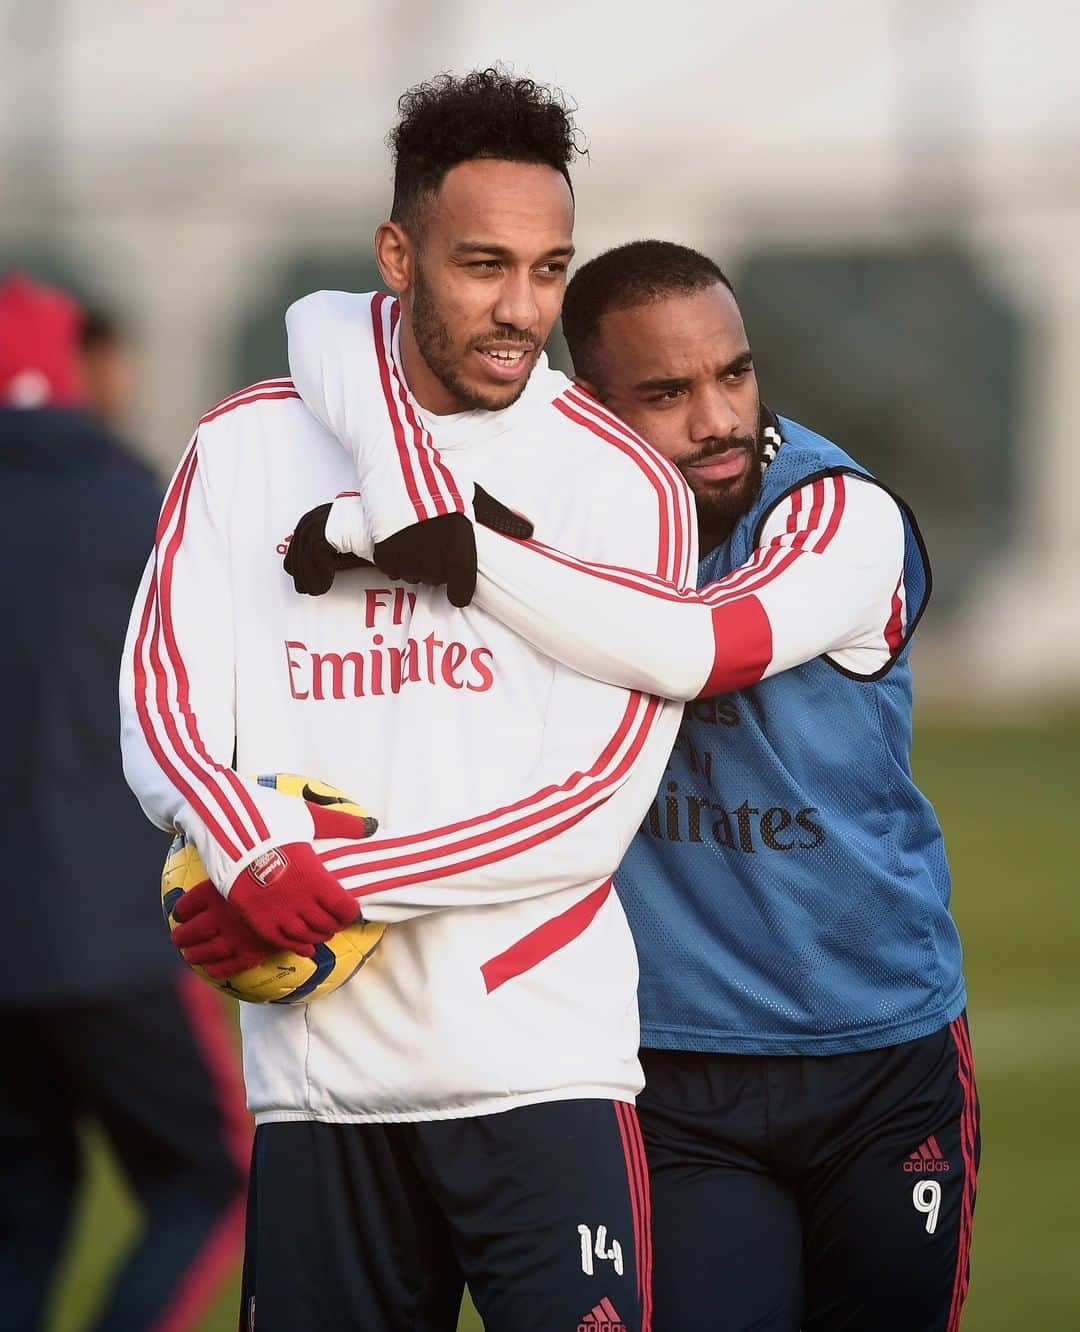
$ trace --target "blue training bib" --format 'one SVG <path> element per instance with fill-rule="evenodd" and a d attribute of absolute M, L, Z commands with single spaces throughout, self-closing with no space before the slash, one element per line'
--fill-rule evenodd
<path fill-rule="evenodd" d="M 911 708 L 910 638 L 930 594 L 930 568 L 913 516 L 899 500 L 905 526 L 905 584 L 909 617 L 904 639 L 891 661 L 871 677 L 856 677 L 821 657 L 733 694 L 689 702 L 661 790 L 615 877 L 640 953 L 642 1042 L 645 1047 L 759 1054 L 827 1054 L 881 1047 L 925 1036 L 955 1018 L 966 1004 L 959 938 L 949 912 L 950 877 L 940 828 L 931 805 L 914 784 L 910 770 Z M 790 421 L 780 420 L 783 442 L 765 473 L 758 498 L 724 543 L 701 562 L 698 586 L 721 578 L 750 559 L 769 512 L 791 492 L 821 475 L 870 475 L 831 442 Z"/>

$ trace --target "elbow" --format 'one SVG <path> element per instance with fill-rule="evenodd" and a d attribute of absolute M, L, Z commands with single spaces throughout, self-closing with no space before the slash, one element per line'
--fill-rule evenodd
<path fill-rule="evenodd" d="M 152 764 L 150 757 L 142 741 L 141 732 L 132 730 L 132 719 L 122 711 L 120 742 L 121 765 L 124 779 L 147 819 L 156 826 L 166 832 L 175 832 L 175 826 L 171 818 L 156 806 L 154 794 L 160 785 L 161 777 L 156 764 Z"/>
<path fill-rule="evenodd" d="M 772 659 L 773 651 L 772 627 L 762 603 L 753 595 L 717 606 L 712 612 L 713 657 L 707 676 L 691 697 L 707 697 L 746 688 L 762 679 Z"/>
<path fill-rule="evenodd" d="M 702 680 L 700 667 L 688 667 L 688 662 L 684 659 L 670 662 L 662 669 L 651 673 L 639 686 L 643 691 L 664 699 L 684 703 L 702 695 Z"/>

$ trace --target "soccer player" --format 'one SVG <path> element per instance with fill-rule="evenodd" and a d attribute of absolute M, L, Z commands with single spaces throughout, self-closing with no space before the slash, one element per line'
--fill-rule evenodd
<path fill-rule="evenodd" d="M 761 406 L 749 344 L 729 281 L 708 258 L 671 243 L 639 242 L 612 251 L 580 269 L 567 292 L 563 322 L 580 383 L 678 465 L 696 497 L 703 548 L 697 590 L 677 592 L 628 570 L 591 566 L 564 551 L 478 529 L 477 604 L 561 659 L 599 677 L 690 701 L 664 782 L 617 878 L 639 948 L 646 1089 L 639 1102 L 653 1186 L 655 1328 L 673 1332 L 708 1316 L 727 1330 L 956 1329 L 966 1291 L 980 1129 L 957 935 L 948 910 L 949 876 L 938 822 L 910 774 L 911 694 L 909 644 L 930 592 L 930 566 L 910 510 L 833 443 Z M 333 402 L 333 426 L 362 457 L 374 432 L 359 429 L 364 403 L 337 403 L 349 380 L 324 357 L 320 382 L 305 369 L 332 327 L 338 339 L 346 308 L 338 299 L 331 325 L 322 299 L 291 315 L 302 390 Z M 335 548 L 374 555 L 355 501 L 337 503 L 327 528 Z"/>
<path fill-rule="evenodd" d="M 0 898 L 0 925 L 11 944 L 6 956 L 0 1014 L 4 1035 L 4 1071 L 0 1083 L 0 1285 L 5 1329 L 32 1332 L 45 1326 L 50 1291 L 64 1254 L 86 1164 L 86 1126 L 101 1129 L 138 1203 L 142 1227 L 111 1278 L 94 1327 L 100 1332 L 193 1328 L 240 1253 L 251 1130 L 227 1008 L 180 960 L 168 943 L 152 887 L 160 872 L 165 840 L 139 815 L 113 756 L 119 720 L 116 681 L 130 604 L 152 538 L 161 496 L 156 480 L 89 411 L 80 372 L 80 312 L 67 295 L 17 274 L 0 283 L 0 613 L 6 630 L 0 684 L 6 704 L 0 782 L 8 886 Z"/>
<path fill-rule="evenodd" d="M 680 246 L 641 242 L 612 251 L 580 269 L 567 296 L 563 322 L 579 378 L 680 468 L 695 494 L 701 527 L 700 583 L 719 618 L 738 606 L 745 625 L 743 688 L 690 702 L 658 799 L 622 866 L 618 883 L 638 944 L 646 1090 L 639 1103 L 654 1184 L 656 1327 L 663 1332 L 704 1309 L 723 1311 L 724 1327 L 917 1332 L 957 1328 L 966 1292 L 980 1134 L 959 939 L 949 912 L 950 880 L 939 824 L 912 779 L 910 640 L 930 594 L 930 566 L 911 511 L 833 443 L 762 408 L 749 344 L 731 286 L 712 261 Z"/>
<path fill-rule="evenodd" d="M 187 896 L 177 938 L 191 959 L 225 975 L 284 946 L 309 950 L 357 916 L 392 922 L 378 953 L 352 982 L 310 1006 L 245 1006 L 241 1014 L 248 1099 L 256 1118 L 243 1315 L 258 1330 L 413 1329 L 425 1272 L 452 1251 L 490 1332 L 543 1332 L 582 1324 L 634 1332 L 648 1326 L 647 1183 L 632 1101 L 640 1087 L 634 944 L 610 880 L 653 796 L 676 733 L 682 708 L 563 667 L 477 608 L 456 609 L 439 590 L 412 588 L 372 568 L 347 570 L 320 599 L 298 597 L 281 564 L 281 549 L 306 547 L 296 514 L 355 484 L 353 464 L 284 378 L 234 393 L 203 417 L 165 498 L 153 554 L 134 607 L 122 680 L 125 770 L 149 817 L 192 838 L 211 877 Z M 381 422 L 409 481 L 403 524 L 376 535 L 380 558 L 409 576 L 433 529 L 468 561 L 474 481 L 531 515 L 568 547 L 674 589 L 692 575 L 697 539 L 689 493 L 679 473 L 636 439 L 617 435 L 539 355 L 560 307 L 572 245 L 574 128 L 560 100 L 545 89 L 491 70 L 421 86 L 401 99 L 392 218 L 376 232 L 376 257 L 397 299 L 371 297 L 365 308 L 370 345 L 353 370 L 373 386 Z M 347 817 L 278 794 L 248 776 L 280 769 L 312 774 L 361 799 L 381 820 L 379 835 L 361 841 Z M 458 481 L 429 447 L 435 422 L 445 448 L 457 447 Z"/>

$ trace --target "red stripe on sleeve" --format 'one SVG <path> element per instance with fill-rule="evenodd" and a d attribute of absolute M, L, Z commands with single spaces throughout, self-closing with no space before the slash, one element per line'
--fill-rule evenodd
<path fill-rule="evenodd" d="M 824 479 L 818 479 L 812 485 L 810 514 L 806 526 L 806 530 L 799 544 L 805 544 L 806 536 L 816 531 L 821 519 L 825 501 L 826 488 Z"/>
<path fill-rule="evenodd" d="M 430 451 L 426 448 L 422 430 L 408 403 L 407 393 L 404 384 L 394 368 L 392 371 L 398 399 L 404 412 L 406 423 L 412 431 L 413 445 L 421 471 L 437 515 L 447 514 L 451 508 L 440 491 L 433 467 Z"/>
<path fill-rule="evenodd" d="M 435 828 L 421 833 L 395 837 L 378 838 L 350 845 L 346 850 L 352 856 L 381 856 L 385 851 L 414 846 L 427 841 L 439 840 L 492 823 L 506 831 L 512 831 L 521 824 L 505 822 L 507 816 L 518 814 L 551 797 L 570 790 L 584 778 L 597 776 L 612 761 L 620 746 L 629 734 L 642 698 L 641 694 L 633 693 L 629 697 L 616 730 L 588 770 L 573 773 L 561 784 L 551 784 L 520 800 L 478 816 Z M 345 851 L 323 853 L 322 859 L 328 864 L 341 857 Z M 647 714 L 651 716 L 656 705 L 654 700 Z"/>
<path fill-rule="evenodd" d="M 821 553 L 827 548 L 838 530 L 845 505 L 846 488 L 843 476 L 838 474 L 826 479 L 832 483 L 833 491 L 833 507 L 831 516 L 827 526 L 821 538 L 813 548 L 814 553 Z M 815 486 L 822 483 L 818 482 Z"/>
<path fill-rule="evenodd" d="M 673 579 L 677 573 L 673 556 L 670 505 L 670 496 L 666 495 L 657 477 L 650 476 L 650 481 L 657 494 L 659 505 L 659 533 L 657 563 L 657 571 L 660 576 Z M 575 409 L 562 399 L 556 399 L 554 405 L 562 414 L 625 453 L 627 449 L 616 435 Z"/>
<path fill-rule="evenodd" d="M 166 543 L 160 568 L 156 570 L 155 619 L 154 630 L 149 639 L 150 664 L 156 683 L 154 694 L 156 713 L 176 757 L 219 807 L 243 850 L 250 850 L 256 841 L 238 813 L 197 756 L 198 744 L 192 749 L 182 738 L 168 696 L 169 677 L 166 668 L 166 659 L 175 672 L 175 664 L 167 646 L 167 634 L 163 625 L 165 588 L 171 584 L 171 567 L 183 530 L 184 515 L 196 471 L 197 453 L 193 449 L 174 483 L 175 491 L 166 507 L 169 522 L 178 509 L 179 519 Z M 189 737 L 197 733 L 194 719 L 177 679 L 177 711 L 183 717 Z M 189 802 L 212 833 L 217 824 L 215 819 L 207 818 L 208 811 L 202 798 L 188 795 Z M 236 852 L 230 850 L 231 842 L 223 842 L 215 835 L 215 839 L 235 860 Z"/>
<path fill-rule="evenodd" d="M 797 490 L 791 495 L 788 520 L 786 526 L 787 533 L 796 533 L 798 526 L 798 517 L 801 510 L 802 500 L 802 496 L 801 491 Z"/>
<path fill-rule="evenodd" d="M 295 391 L 294 381 L 289 377 L 279 377 L 256 382 L 229 394 L 209 408 L 207 414 L 214 413 L 232 403 L 255 394 L 260 394 L 272 391 L 285 390 Z"/>
<path fill-rule="evenodd" d="M 193 788 L 164 751 L 156 732 L 147 702 L 150 692 L 143 656 L 148 637 L 151 618 L 156 615 L 156 595 L 152 583 L 144 604 L 135 650 L 134 663 L 134 692 L 137 714 L 142 732 L 151 753 L 161 770 L 197 813 L 219 846 L 235 861 L 241 855 L 212 812 L 207 808 Z"/>
<path fill-rule="evenodd" d="M 169 489 L 157 529 L 158 552 L 137 635 L 133 664 L 136 711 L 150 753 L 175 788 L 182 794 L 223 851 L 233 860 L 240 859 L 241 849 L 249 850 L 256 841 L 219 783 L 221 777 L 242 787 L 238 794 L 247 796 L 235 774 L 214 763 L 203 746 L 189 702 L 186 671 L 173 634 L 168 598 L 171 594 L 172 563 L 183 535 L 188 500 L 198 467 L 195 439 Z M 176 711 L 183 717 L 190 745 L 181 736 L 169 698 L 169 676 L 167 667 L 172 669 L 177 695 Z M 228 832 L 197 789 L 199 785 L 219 808 L 233 832 Z M 149 681 L 147 659 L 155 684 Z M 171 755 L 164 746 L 163 736 L 167 739 Z M 183 766 L 193 780 L 180 771 Z"/>
<path fill-rule="evenodd" d="M 680 584 L 690 578 L 690 492 L 686 481 L 673 465 L 641 437 L 591 395 L 575 385 L 567 391 L 567 398 L 588 414 L 594 424 L 598 420 L 622 441 L 620 448 L 625 455 L 632 457 L 642 471 L 646 472 L 657 491 L 661 505 L 671 523 L 672 545 L 672 564 L 665 574 Z"/>
<path fill-rule="evenodd" d="M 630 746 L 610 773 L 555 804 L 540 807 L 507 823 L 501 823 L 452 843 L 421 846 L 408 854 L 352 866 L 333 863 L 335 856 L 368 849 L 363 842 L 320 857 L 342 881 L 347 881 L 356 870 L 375 878 L 368 885 L 350 888 L 358 896 L 393 888 L 431 881 L 468 870 L 479 869 L 532 848 L 571 828 L 593 810 L 610 798 L 638 757 L 660 709 L 659 699 L 649 698 Z M 428 862 L 480 848 L 478 855 L 442 866 Z M 512 844 L 487 850 L 492 844 L 519 833 L 529 834 Z M 385 877 L 385 870 L 406 867 L 409 871 L 391 879 Z M 542 827 L 551 819 L 566 814 L 566 818 L 549 827 Z M 538 804 L 539 796 L 532 796 L 518 806 Z M 430 841 L 432 834 L 425 833 L 422 840 Z M 372 848 L 377 854 L 383 847 L 376 845 Z M 632 700 L 640 700 L 642 695 L 631 695 Z"/>
<path fill-rule="evenodd" d="M 509 857 L 519 855 L 557 836 L 573 827 L 607 799 L 608 795 L 603 795 L 576 811 L 569 817 L 538 832 L 496 849 L 441 866 L 424 866 L 392 878 L 383 878 L 359 887 L 349 885 L 350 867 L 334 867 L 334 873 L 352 894 L 358 898 L 378 892 L 424 883 L 432 883 L 442 878 L 487 867 Z M 426 855 L 418 854 L 406 862 L 412 864 L 444 854 L 457 853 L 457 846 L 445 851 L 438 848 Z M 372 866 L 363 866 L 364 873 L 371 873 Z M 490 838 L 477 840 L 491 841 L 498 839 L 494 833 Z"/>
<path fill-rule="evenodd" d="M 400 304 L 396 301 L 391 314 L 390 335 L 386 349 L 406 422 L 412 430 L 414 443 L 421 467 L 439 513 L 464 512 L 464 506 L 456 482 L 444 463 L 430 435 L 416 415 L 401 373 L 393 356 L 392 336 L 400 315 Z"/>
<path fill-rule="evenodd" d="M 283 388 L 278 390 L 253 393 L 249 396 L 228 400 L 222 405 L 205 414 L 200 421 L 200 425 L 207 424 L 242 406 L 255 402 L 291 399 L 300 399 L 300 394 L 294 389 Z"/>
<path fill-rule="evenodd" d="M 175 637 L 171 606 L 173 570 L 176 554 L 182 544 L 186 523 L 188 498 L 198 467 L 198 455 L 196 450 L 192 455 L 190 475 L 180 503 L 179 519 L 171 541 L 167 547 L 160 580 L 161 625 L 164 633 L 165 650 L 176 679 L 178 708 L 184 720 L 188 738 L 197 758 L 209 769 L 220 776 L 231 788 L 235 796 L 247 812 L 254 830 L 254 838 L 241 822 L 238 826 L 232 810 L 215 785 L 213 789 L 246 848 L 250 850 L 258 842 L 269 840 L 269 830 L 250 794 L 235 771 L 215 762 L 206 749 L 198 730 L 195 716 L 190 704 L 189 678 L 184 660 Z"/>
<path fill-rule="evenodd" d="M 420 423 L 412 409 L 403 379 L 398 370 L 393 351 L 393 336 L 400 317 L 400 303 L 395 301 L 391 307 L 389 332 L 385 349 L 400 405 L 399 418 L 404 415 L 404 423 L 411 429 L 414 451 L 437 515 L 445 514 L 455 507 L 461 508 L 460 499 L 452 480 L 449 488 L 456 501 L 456 505 L 448 502 L 441 490 L 436 474 L 436 464 L 444 484 L 449 475 L 438 456 L 429 436 Z M 391 410 L 395 410 L 394 403 L 389 403 Z"/>
<path fill-rule="evenodd" d="M 709 675 L 698 697 L 707 697 L 744 688 L 760 680 L 772 659 L 773 641 L 770 622 L 762 604 L 756 596 L 748 595 L 716 607 L 711 614 L 715 644 L 713 664 Z"/>
<path fill-rule="evenodd" d="M 423 520 L 430 516 L 421 498 L 401 423 L 394 405 L 387 350 L 384 342 L 383 307 L 388 298 L 382 293 L 377 293 L 372 302 L 373 337 L 380 379 L 386 406 L 390 416 L 398 458 L 408 498 L 412 504 L 418 520 Z"/>
<path fill-rule="evenodd" d="M 903 643 L 903 627 L 902 618 L 903 606 L 901 592 L 903 581 L 902 574 L 893 595 L 891 603 L 891 613 L 884 632 L 885 641 L 891 653 L 894 654 L 899 651 Z"/>

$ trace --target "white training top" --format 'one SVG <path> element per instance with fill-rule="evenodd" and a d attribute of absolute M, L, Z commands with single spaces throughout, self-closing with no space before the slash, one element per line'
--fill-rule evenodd
<path fill-rule="evenodd" d="M 379 834 L 363 843 L 319 843 L 324 860 L 360 898 L 368 918 L 393 922 L 380 950 L 352 982 L 310 1006 L 242 1006 L 246 1083 L 256 1120 L 418 1120 L 487 1113 L 533 1102 L 580 1097 L 632 1099 L 640 1087 L 634 944 L 609 881 L 657 788 L 681 715 L 681 705 L 586 678 L 533 647 L 477 605 L 455 610 L 440 589 L 410 588 L 369 569 L 340 574 L 326 597 L 299 597 L 281 565 L 297 517 L 355 482 L 355 464 L 305 407 L 290 380 L 273 380 L 232 395 L 203 418 L 166 495 L 156 543 L 133 610 L 122 675 L 122 743 L 127 777 L 151 820 L 192 837 L 216 885 L 225 893 L 242 867 L 271 845 L 312 836 L 304 805 L 251 781 L 255 774 L 291 770 L 335 784 L 380 818 Z M 437 426 L 443 448 L 454 451 L 456 471 L 533 517 L 548 540 L 586 560 L 629 569 L 674 589 L 693 581 L 697 529 L 689 493 L 679 474 L 603 410 L 579 404 L 568 381 L 541 363 L 513 408 L 432 421 L 409 396 L 393 358 L 371 361 L 383 411 L 404 433 Z M 395 304 L 371 302 L 389 331 Z"/>

